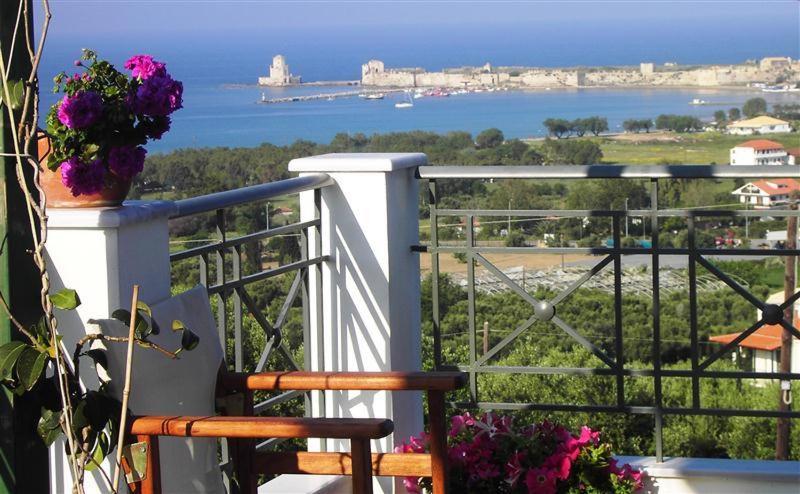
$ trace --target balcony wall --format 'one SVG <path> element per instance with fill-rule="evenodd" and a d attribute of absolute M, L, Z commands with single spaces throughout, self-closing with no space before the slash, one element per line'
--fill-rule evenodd
<path fill-rule="evenodd" d="M 152 303 L 169 295 L 166 217 L 221 210 L 245 202 L 262 202 L 277 195 L 301 191 L 301 223 L 307 249 L 303 266 L 320 266 L 308 271 L 307 288 L 306 366 L 313 370 L 413 370 L 419 368 L 421 357 L 419 313 L 420 304 L 418 251 L 426 247 L 418 245 L 418 174 L 433 180 L 468 174 L 470 179 L 509 178 L 583 178 L 604 173 L 617 173 L 616 178 L 665 178 L 688 173 L 689 167 L 563 167 L 512 167 L 474 167 L 466 172 L 452 167 L 426 167 L 424 154 L 394 154 L 390 155 L 326 155 L 295 161 L 291 168 L 306 177 L 305 188 L 280 182 L 265 189 L 246 189 L 174 203 L 129 203 L 117 210 L 78 211 L 70 210 L 51 211 L 51 240 L 47 247 L 54 286 L 76 287 L 85 300 L 98 300 L 78 311 L 78 318 L 62 320 L 61 329 L 76 336 L 84 334 L 86 318 L 108 316 L 115 308 L 125 305 L 133 282 L 145 283 L 145 299 Z M 694 493 L 795 492 L 800 482 L 800 462 L 787 462 L 686 459 L 623 458 L 628 462 L 643 466 L 650 474 L 649 492 L 687 494 Z M 395 442 L 421 430 L 422 409 L 419 394 L 353 393 L 310 396 L 310 413 L 316 416 L 390 417 L 398 426 L 394 438 L 374 444 L 377 451 L 389 451 Z M 349 492 L 347 479 L 328 477 L 304 478 L 284 476 L 262 487 L 263 493 Z M 62 492 L 66 473 L 59 449 L 53 448 L 51 470 L 52 492 Z M 709 177 L 729 167 L 694 167 L 693 173 Z M 336 442 L 315 442 L 311 448 L 341 449 L 343 445 Z M 225 240 L 204 255 L 230 249 L 231 238 Z M 391 492 L 397 485 L 385 480 L 378 483 L 379 492 Z M 227 281 L 223 275 L 222 283 L 208 289 L 215 294 L 225 291 Z M 735 167 L 738 175 L 756 174 L 750 167 Z M 604 252 L 619 256 L 624 252 L 617 247 Z M 636 248 L 631 253 L 655 254 L 651 250 Z M 87 492 L 104 492 L 99 482 Z M 633 212 L 629 214 L 652 215 L 652 211 Z M 790 375 L 781 377 L 796 381 L 800 376 Z M 662 413 L 656 408 L 641 413 Z M 467 370 L 477 374 L 479 365 Z"/>

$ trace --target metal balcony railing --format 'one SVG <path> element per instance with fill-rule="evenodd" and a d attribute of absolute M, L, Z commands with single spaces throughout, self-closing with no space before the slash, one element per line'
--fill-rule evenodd
<path fill-rule="evenodd" d="M 175 201 L 176 211 L 169 219 L 212 213 L 215 233 L 212 241 L 204 245 L 172 253 L 169 258 L 173 264 L 192 259 L 198 261 L 199 275 L 198 282 L 206 287 L 215 310 L 220 341 L 226 353 L 225 361 L 231 370 L 241 373 L 246 367 L 256 372 L 264 370 L 271 356 L 277 354 L 285 365 L 285 370 L 302 370 L 310 368 L 309 353 L 305 351 L 305 362 L 297 362 L 282 338 L 282 331 L 290 309 L 295 305 L 298 297 L 302 297 L 303 333 L 305 342 L 309 340 L 310 314 L 308 295 L 311 290 L 319 291 L 322 287 L 309 285 L 309 270 L 319 270 L 325 256 L 310 257 L 309 252 L 320 252 L 319 248 L 309 250 L 309 231 L 315 231 L 314 242 L 320 242 L 320 189 L 333 183 L 327 174 L 312 174 L 304 176 Z M 232 237 L 226 219 L 226 209 L 257 203 L 310 190 L 314 191 L 315 214 L 313 218 Z M 264 268 L 259 258 L 255 272 L 245 274 L 243 267 L 243 250 L 245 245 L 266 241 L 277 236 L 299 238 L 300 258 L 276 267 Z M 266 307 L 259 307 L 248 292 L 248 287 L 261 281 L 293 273 L 293 279 L 277 317 L 270 321 L 265 312 Z M 264 332 L 265 342 L 257 362 L 245 362 L 243 323 L 247 312 Z M 304 395 L 306 402 L 305 412 L 309 415 L 308 394 L 291 390 L 269 398 L 255 404 L 254 410 L 257 414 Z M 226 483 L 230 483 L 227 443 L 222 441 L 221 452 Z M 270 449 L 281 441 L 267 440 L 258 445 L 259 450 Z M 228 349 L 232 339 L 232 354 Z"/>
<path fill-rule="evenodd" d="M 667 166 L 594 165 L 590 166 L 427 166 L 418 168 L 418 178 L 427 180 L 430 215 L 430 244 L 414 247 L 431 255 L 433 352 L 436 369 L 456 368 L 470 374 L 469 400 L 452 404 L 464 408 L 582 412 L 608 412 L 654 416 L 654 439 L 656 455 L 660 462 L 663 457 L 662 431 L 664 415 L 704 415 L 799 418 L 800 411 L 725 409 L 705 407 L 700 398 L 700 380 L 706 378 L 763 378 L 800 381 L 800 374 L 709 370 L 710 366 L 765 324 L 779 324 L 798 339 L 800 333 L 784 315 L 784 310 L 800 298 L 800 291 L 780 305 L 764 303 L 733 277 L 724 273 L 709 261 L 709 256 L 798 256 L 800 250 L 726 249 L 722 250 L 699 247 L 696 242 L 697 222 L 707 217 L 748 218 L 800 216 L 797 210 L 736 210 L 664 209 L 659 207 L 659 182 L 666 179 L 760 179 L 798 177 L 796 167 L 718 166 L 695 165 Z M 650 208 L 637 210 L 590 210 L 448 209 L 440 208 L 439 182 L 452 179 L 471 180 L 506 179 L 556 179 L 561 180 L 606 179 L 621 180 L 640 179 L 649 180 Z M 612 241 L 610 247 L 504 247 L 480 245 L 476 242 L 476 221 L 477 217 L 558 218 L 606 218 L 610 221 Z M 615 378 L 615 404 L 594 404 L 514 403 L 483 401 L 479 393 L 478 380 L 488 373 L 555 375 L 588 375 L 611 376 Z M 698 331 L 698 267 L 702 267 L 762 312 L 763 316 L 731 342 L 704 357 L 699 350 Z M 652 298 L 652 369 L 635 369 L 627 367 L 624 352 L 622 257 L 633 254 L 648 255 L 652 265 L 649 294 Z M 662 345 L 660 300 L 663 288 L 659 266 L 663 255 L 677 255 L 687 257 L 691 370 L 662 369 Z M 553 298 L 539 299 L 487 259 L 485 254 L 592 254 L 602 256 L 585 274 L 564 287 Z M 604 364 L 597 368 L 535 367 L 508 367 L 495 365 L 491 362 L 536 322 L 549 322 L 566 338 L 570 338 L 596 356 Z M 611 352 L 597 346 L 559 316 L 558 308 L 567 298 L 607 266 L 613 269 L 614 316 Z M 442 253 L 462 253 L 466 258 L 466 281 L 468 312 L 469 362 L 445 362 L 443 356 L 440 298 L 440 258 Z M 510 290 L 530 304 L 532 316 L 484 353 L 478 351 L 479 330 L 476 319 L 476 264 L 483 267 Z M 665 377 L 691 378 L 691 406 L 665 407 L 662 384 Z M 671 217 L 685 218 L 689 245 L 685 248 L 666 247 L 660 241 L 659 222 Z M 651 246 L 622 247 L 623 226 L 628 217 L 641 218 L 650 222 Z M 652 379 L 654 398 L 652 406 L 630 405 L 626 397 L 625 380 L 631 376 Z M 462 219 L 466 238 L 459 246 L 440 242 L 440 221 Z"/>

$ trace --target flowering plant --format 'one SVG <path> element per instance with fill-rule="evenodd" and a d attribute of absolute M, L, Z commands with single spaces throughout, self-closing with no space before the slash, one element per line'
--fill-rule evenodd
<path fill-rule="evenodd" d="M 453 492 L 475 493 L 542 494 L 604 493 L 625 494 L 634 493 L 642 488 L 642 473 L 626 464 L 620 466 L 612 456 L 610 444 L 601 442 L 599 432 L 584 426 L 578 435 L 571 434 L 566 428 L 546 421 L 523 427 L 515 427 L 510 417 L 487 413 L 479 418 L 466 413 L 452 417 L 452 426 L 448 435 L 448 458 L 450 469 L 450 487 Z M 394 452 L 421 453 L 428 450 L 429 436 L 424 433 L 396 447 Z M 404 482 L 408 493 L 431 492 L 430 478 L 407 477 Z"/>
<path fill-rule="evenodd" d="M 85 71 L 70 76 L 62 72 L 54 78 L 54 92 L 64 93 L 64 97 L 50 108 L 46 121 L 52 149 L 47 161 L 48 169 L 55 171 L 60 169 L 62 183 L 69 188 L 73 196 L 100 192 L 111 174 L 124 181 L 128 181 L 142 171 L 146 153 L 144 146 L 149 139 L 159 139 L 170 129 L 170 114 L 182 107 L 183 84 L 171 77 L 164 64 L 147 55 L 137 55 L 125 62 L 124 67 L 130 71 L 130 75 L 119 72 L 110 62 L 97 59 L 96 53 L 85 49 L 81 58 L 74 63 Z"/>

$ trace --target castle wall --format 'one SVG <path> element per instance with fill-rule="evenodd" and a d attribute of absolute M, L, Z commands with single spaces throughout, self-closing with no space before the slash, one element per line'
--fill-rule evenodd
<path fill-rule="evenodd" d="M 426 72 L 422 69 L 404 70 L 398 69 L 386 70 L 382 62 L 373 60 L 362 66 L 362 84 L 366 86 L 445 87 L 498 86 L 530 87 L 534 88 L 555 87 L 664 86 L 714 87 L 724 85 L 746 85 L 753 82 L 773 83 L 779 78 L 791 83 L 800 81 L 800 62 L 779 60 L 781 62 L 719 66 L 710 66 L 681 70 L 657 70 L 652 63 L 644 63 L 635 68 L 590 69 L 585 70 L 562 68 L 514 68 L 514 77 L 508 67 L 499 71 L 489 72 L 487 68 L 463 69 L 456 71 Z"/>

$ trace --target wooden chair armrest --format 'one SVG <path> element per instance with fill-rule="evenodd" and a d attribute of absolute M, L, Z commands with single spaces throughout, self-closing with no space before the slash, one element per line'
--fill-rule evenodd
<path fill-rule="evenodd" d="M 323 452 L 300 452 L 263 452 L 255 453 L 253 460 L 253 471 L 262 474 L 304 474 L 327 475 L 352 475 L 352 463 L 349 453 Z M 372 453 L 371 457 L 372 469 L 372 474 L 376 476 L 397 476 L 428 477 L 432 476 L 431 455 L 426 453 Z"/>
<path fill-rule="evenodd" d="M 288 390 L 380 390 L 395 391 L 402 390 L 447 391 L 458 389 L 466 385 L 466 374 L 452 371 L 432 372 L 329 372 L 288 371 L 286 372 L 265 372 L 256 374 L 234 373 L 225 373 L 220 376 L 221 383 L 226 389 L 239 391 L 250 390 L 269 390 L 273 391 Z"/>
<path fill-rule="evenodd" d="M 265 417 L 194 416 L 144 416 L 135 419 L 131 425 L 131 434 L 136 435 L 198 437 L 257 438 L 323 438 L 346 439 L 375 439 L 387 436 L 393 432 L 393 421 L 385 419 L 323 418 Z"/>

